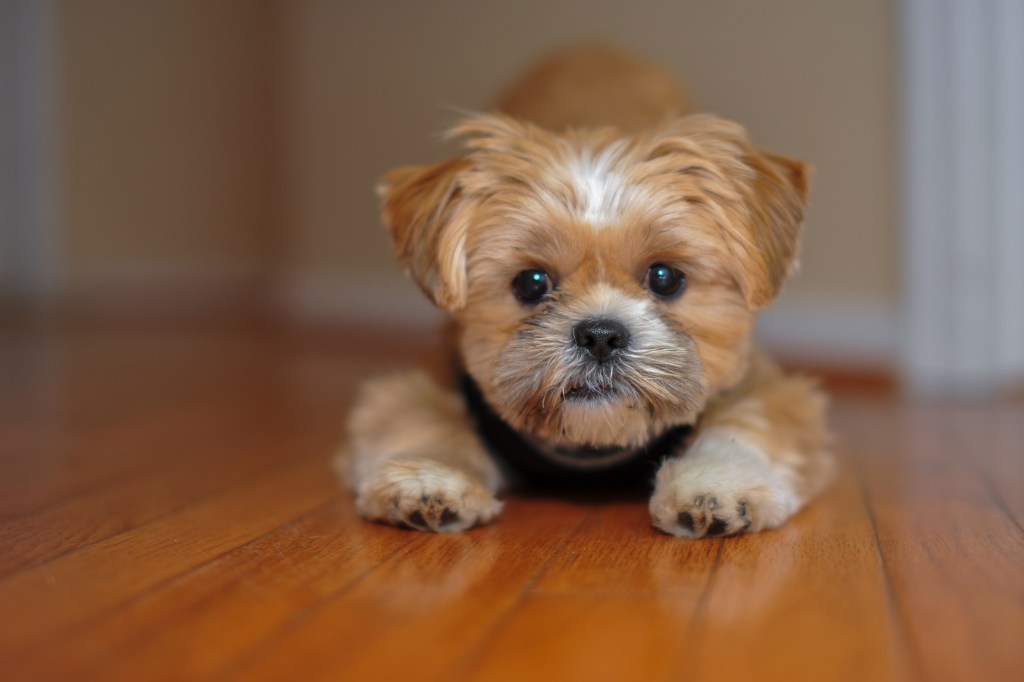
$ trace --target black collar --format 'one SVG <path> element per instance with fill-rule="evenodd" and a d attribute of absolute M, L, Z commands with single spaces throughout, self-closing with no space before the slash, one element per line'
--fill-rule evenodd
<path fill-rule="evenodd" d="M 640 476 L 651 480 L 660 461 L 670 454 L 676 454 L 687 447 L 694 431 L 693 424 L 680 425 L 669 429 L 647 443 L 637 448 L 601 447 L 556 447 L 525 436 L 509 426 L 490 408 L 473 378 L 463 371 L 459 384 L 470 414 L 475 420 L 478 432 L 486 447 L 495 455 L 528 477 L 553 482 L 596 482 L 605 483 Z"/>

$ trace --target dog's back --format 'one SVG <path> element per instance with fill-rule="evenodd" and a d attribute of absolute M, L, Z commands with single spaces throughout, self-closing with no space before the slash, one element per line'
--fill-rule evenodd
<path fill-rule="evenodd" d="M 597 45 L 587 45 L 561 51 L 535 64 L 500 97 L 497 106 L 499 111 L 555 131 L 571 128 L 613 126 L 625 131 L 636 131 L 655 126 L 669 117 L 690 113 L 691 106 L 689 98 L 675 77 L 660 67 L 614 49 Z"/>

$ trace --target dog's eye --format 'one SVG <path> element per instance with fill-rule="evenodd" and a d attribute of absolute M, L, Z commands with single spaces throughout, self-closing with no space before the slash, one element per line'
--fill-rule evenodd
<path fill-rule="evenodd" d="M 515 296 L 522 302 L 532 304 L 540 301 L 550 290 L 550 279 L 545 271 L 534 269 L 521 272 L 514 278 L 512 285 Z"/>
<path fill-rule="evenodd" d="M 653 293 L 662 297 L 670 297 L 682 291 L 686 285 L 686 277 L 682 272 L 663 263 L 655 263 L 649 267 L 646 278 L 646 284 Z"/>

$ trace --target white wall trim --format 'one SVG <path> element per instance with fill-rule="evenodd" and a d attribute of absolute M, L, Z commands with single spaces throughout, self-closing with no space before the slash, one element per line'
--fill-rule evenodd
<path fill-rule="evenodd" d="M 898 310 L 894 306 L 872 301 L 853 301 L 845 299 L 824 299 L 811 301 L 783 301 L 760 315 L 756 330 L 756 338 L 765 349 L 789 361 L 854 369 L 865 368 L 895 370 L 898 364 L 901 345 L 901 327 Z"/>
<path fill-rule="evenodd" d="M 1024 53 L 1020 38 L 1024 33 L 1024 4 L 1017 0 L 980 0 L 969 2 L 925 0 L 903 0 L 901 22 L 903 77 L 903 120 L 906 245 L 906 294 L 907 330 L 902 362 L 908 385 L 919 393 L 991 394 L 1024 380 L 1024 133 Z"/>
<path fill-rule="evenodd" d="M 853 368 L 894 369 L 899 356 L 900 346 L 899 312 L 892 307 L 868 301 L 816 300 L 784 302 L 760 315 L 756 335 L 759 343 L 770 352 L 776 352 L 787 360 Z M 444 317 L 410 281 L 366 273 L 334 274 L 306 274 L 292 276 L 279 291 L 277 307 L 287 316 L 302 322 L 356 324 L 376 326 L 430 326 L 438 324 Z"/>
<path fill-rule="evenodd" d="M 119 262 L 77 273 L 65 293 L 50 302 L 49 310 L 84 319 L 117 320 L 155 320 L 162 319 L 179 322 L 246 317 L 263 317 L 267 312 L 267 286 L 264 273 L 251 264 L 191 261 L 183 263 L 131 263 Z"/>
<path fill-rule="evenodd" d="M 52 0 L 16 0 L 4 7 L 3 40 L 10 40 L 7 46 L 12 59 L 7 92 L 12 93 L 2 104 L 13 141 L 11 157 L 3 160 L 5 176 L 10 175 L 10 185 L 5 188 L 4 226 L 11 249 L 5 257 L 12 259 L 8 282 L 17 296 L 40 300 L 52 300 L 57 293 L 61 277 L 60 235 L 59 174 L 57 150 L 57 8 Z"/>
<path fill-rule="evenodd" d="M 275 307 L 286 316 L 302 322 L 364 324 L 375 326 L 428 326 L 438 324 L 444 317 L 417 288 L 411 281 L 372 273 L 299 273 L 288 276 L 279 289 Z"/>

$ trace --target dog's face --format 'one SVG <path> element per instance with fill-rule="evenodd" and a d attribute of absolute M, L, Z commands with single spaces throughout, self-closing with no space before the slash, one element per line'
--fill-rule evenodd
<path fill-rule="evenodd" d="M 467 140 L 467 155 L 430 167 L 401 169 L 390 174 L 382 190 L 385 217 L 399 258 L 434 303 L 451 312 L 459 328 L 462 359 L 492 408 L 514 427 L 558 444 L 637 446 L 668 427 L 695 420 L 709 397 L 738 382 L 744 372 L 756 310 L 771 301 L 795 262 L 806 193 L 805 171 L 799 163 L 754 149 L 738 126 L 709 116 L 692 116 L 641 136 L 626 136 L 610 129 L 556 134 L 500 116 L 471 118 L 452 132 Z"/>

